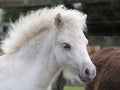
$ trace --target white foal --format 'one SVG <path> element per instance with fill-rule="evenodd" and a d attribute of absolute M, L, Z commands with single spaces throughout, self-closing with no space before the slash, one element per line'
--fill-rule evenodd
<path fill-rule="evenodd" d="M 51 9 L 44 8 L 46 9 L 31 12 L 26 16 L 20 18 L 16 23 L 12 24 L 10 30 L 9 35 L 3 42 L 2 48 L 5 54 L 5 55 L 1 56 L 0 59 L 0 90 L 47 90 L 47 89 L 51 82 L 54 78 L 59 69 L 64 69 L 70 72 L 84 82 L 86 82 L 94 78 L 96 73 L 96 69 L 90 59 L 86 49 L 86 46 L 88 42 L 83 32 L 85 25 L 86 17 L 87 16 L 82 13 L 78 11 L 74 10 L 69 10 L 67 9 L 63 6 L 59 6 Z"/>

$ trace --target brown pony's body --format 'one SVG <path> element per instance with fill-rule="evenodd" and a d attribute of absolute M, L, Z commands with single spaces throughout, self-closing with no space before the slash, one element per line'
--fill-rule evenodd
<path fill-rule="evenodd" d="M 100 51 L 93 55 L 92 60 L 95 65 L 97 69 L 97 74 L 94 80 L 86 84 L 85 89 L 86 90 L 120 90 L 120 49 L 115 49 L 111 48 L 109 49 L 105 49 Z"/>

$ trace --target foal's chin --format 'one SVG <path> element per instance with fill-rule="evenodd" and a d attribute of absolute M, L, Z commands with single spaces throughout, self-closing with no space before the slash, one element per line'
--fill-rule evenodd
<path fill-rule="evenodd" d="M 85 76 L 87 75 L 82 75 L 78 73 L 78 76 L 81 82 L 82 81 L 84 83 L 86 83 L 92 81 L 95 77 L 97 75 L 95 75 L 91 77 Z"/>
<path fill-rule="evenodd" d="M 86 83 L 92 81 L 94 78 L 82 77 L 79 75 L 78 76 L 81 82 L 82 81 L 84 83 Z"/>

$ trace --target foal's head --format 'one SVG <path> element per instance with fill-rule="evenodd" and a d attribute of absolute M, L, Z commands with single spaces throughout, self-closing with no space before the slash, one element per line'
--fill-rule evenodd
<path fill-rule="evenodd" d="M 87 52 L 86 46 L 88 42 L 83 32 L 85 26 L 86 16 L 86 15 L 75 10 L 69 10 L 60 6 L 57 7 L 52 9 L 47 9 L 39 10 L 35 12 L 33 12 L 29 15 L 23 18 L 20 18 L 17 23 L 13 24 L 11 29 L 12 29 L 9 33 L 9 35 L 10 37 L 6 39 L 3 43 L 3 44 L 2 48 L 5 53 L 10 54 L 14 53 L 18 51 L 23 44 L 23 48 L 24 47 L 24 43 L 32 41 L 30 39 L 41 34 L 38 34 L 45 31 L 47 32 L 46 29 L 50 28 L 49 32 L 51 32 L 53 33 L 48 35 L 51 41 L 52 34 L 54 34 L 52 39 L 54 39 L 53 41 L 55 44 L 54 49 L 55 53 L 54 55 L 56 58 L 57 62 L 61 67 L 61 68 L 65 69 L 75 75 L 80 77 L 81 80 L 85 82 L 90 80 L 94 78 L 96 73 L 96 71 L 95 67 L 91 61 L 89 56 Z M 37 43 L 39 41 L 38 39 Z M 33 44 L 31 45 L 36 45 L 34 44 Z"/>
<path fill-rule="evenodd" d="M 55 26 L 57 31 L 57 35 L 56 42 L 55 54 L 57 61 L 63 69 L 64 69 L 70 72 L 74 75 L 79 76 L 80 80 L 83 80 L 81 81 L 86 82 L 94 78 L 96 74 L 96 69 L 94 65 L 91 61 L 87 51 L 86 47 L 88 43 L 88 41 L 85 36 L 83 32 L 84 26 L 85 28 L 86 15 L 82 15 L 81 17 L 81 13 L 77 12 L 75 14 L 77 15 L 71 15 L 75 13 L 70 12 L 72 13 L 70 14 L 66 14 L 58 13 L 55 18 Z"/>

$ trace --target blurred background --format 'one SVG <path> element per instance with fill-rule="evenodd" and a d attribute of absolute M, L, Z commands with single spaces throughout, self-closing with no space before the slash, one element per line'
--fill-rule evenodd
<path fill-rule="evenodd" d="M 91 55 L 96 52 L 102 49 L 103 48 L 113 47 L 116 48 L 120 48 L 120 0 L 0 0 L 0 44 L 5 37 L 7 32 L 8 32 L 8 27 L 10 22 L 14 22 L 18 19 L 20 14 L 24 15 L 28 12 L 32 10 L 36 10 L 40 8 L 48 7 L 52 7 L 57 5 L 64 4 L 67 8 L 72 9 L 76 9 L 81 11 L 87 14 L 88 15 L 87 22 L 87 32 L 85 32 L 86 36 L 89 40 L 89 44 L 88 49 L 89 54 Z M 59 77 L 60 80 L 57 81 L 57 83 L 58 84 L 54 83 L 53 88 L 53 90 L 84 90 L 84 88 L 83 88 L 78 87 L 80 86 L 76 81 L 73 85 L 68 79 L 67 81 L 64 77 L 68 76 L 67 75 L 62 73 L 61 74 Z M 1 54 L 3 54 L 1 50 L 0 53 Z M 70 87 L 67 87 L 68 86 Z"/>

